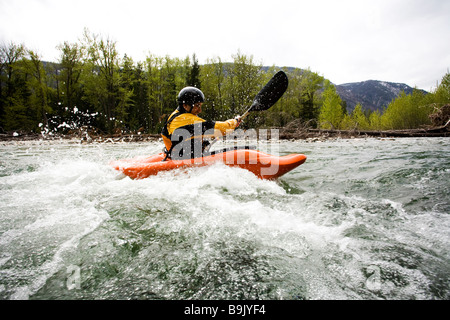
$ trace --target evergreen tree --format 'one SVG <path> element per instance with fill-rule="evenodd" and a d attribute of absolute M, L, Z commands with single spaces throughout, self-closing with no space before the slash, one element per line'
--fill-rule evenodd
<path fill-rule="evenodd" d="M 203 111 L 203 117 L 210 119 L 214 119 L 224 113 L 225 103 L 224 99 L 225 81 L 225 67 L 220 58 L 216 57 L 207 60 L 207 64 L 203 65 L 200 71 L 200 80 L 202 84 L 202 90 L 205 95 L 205 101 Z"/>
<path fill-rule="evenodd" d="M 296 83 L 294 74 L 285 69 L 284 71 L 288 74 L 289 82 L 288 88 L 284 94 L 276 104 L 268 110 L 260 114 L 259 118 L 264 121 L 263 124 L 264 126 L 273 127 L 283 127 L 298 117 L 298 106 L 295 93 Z M 262 82 L 267 83 L 270 79 L 278 70 L 274 65 L 267 70 L 268 71 L 263 73 L 263 78 Z"/>
<path fill-rule="evenodd" d="M 358 103 L 352 113 L 351 117 L 353 121 L 352 121 L 355 125 L 355 129 L 363 130 L 367 130 L 370 129 L 369 121 L 363 111 L 362 106 L 362 105 Z"/>
<path fill-rule="evenodd" d="M 446 104 L 450 104 L 450 73 L 448 72 L 447 72 L 442 79 L 434 94 L 435 99 L 435 103 L 440 107 L 441 107 Z"/>
<path fill-rule="evenodd" d="M 116 110 L 118 103 L 118 93 L 120 80 L 119 75 L 119 63 L 118 52 L 116 48 L 116 42 L 109 39 L 98 39 L 98 35 L 91 35 L 88 30 L 85 30 L 84 39 L 84 47 L 87 53 L 84 71 L 84 82 L 86 98 L 95 108 L 101 115 L 99 124 L 102 129 L 112 133 L 116 127 Z"/>
<path fill-rule="evenodd" d="M 200 67 L 196 56 L 194 52 L 192 59 L 193 62 L 186 83 L 189 86 L 197 87 L 197 88 L 201 89 L 200 72 Z"/>
<path fill-rule="evenodd" d="M 177 78 L 177 73 L 180 69 L 179 70 L 180 63 L 175 59 L 173 59 L 169 56 L 165 56 L 161 71 L 162 73 L 161 75 L 163 80 L 161 89 L 162 91 L 160 96 L 162 109 L 161 110 L 161 114 L 171 114 L 176 107 L 177 106 L 176 99 L 178 93 L 185 85 L 185 77 L 180 77 L 184 80 L 178 85 Z"/>
<path fill-rule="evenodd" d="M 74 108 L 76 107 L 80 110 L 88 112 L 88 108 L 84 108 L 82 101 L 83 94 L 81 78 L 83 67 L 83 53 L 80 45 L 76 43 L 72 44 L 66 42 L 58 47 L 61 51 L 59 66 L 59 74 L 57 77 L 57 88 L 58 104 L 60 107 L 57 111 L 58 114 L 63 121 L 68 121 L 72 117 Z"/>
<path fill-rule="evenodd" d="M 148 83 L 145 72 L 145 66 L 141 63 L 137 63 L 137 64 L 134 70 L 133 93 L 133 108 L 130 108 L 129 113 L 129 126 L 132 131 L 140 132 L 142 133 L 151 131 L 151 124 L 150 111 L 148 99 Z"/>
<path fill-rule="evenodd" d="M 155 55 L 149 55 L 146 59 L 145 66 L 147 79 L 146 80 L 148 88 L 147 92 L 148 96 L 148 104 L 149 108 L 148 113 L 148 120 L 149 126 L 153 132 L 160 132 L 161 129 L 165 122 L 165 120 L 169 115 L 169 113 L 163 113 L 163 106 L 162 93 L 163 81 L 162 70 L 163 58 L 154 56 Z"/>
<path fill-rule="evenodd" d="M 133 60 L 125 54 L 121 64 L 119 73 L 120 75 L 119 79 L 119 83 L 117 95 L 116 120 L 117 124 L 122 130 L 126 130 L 130 129 L 130 124 L 132 121 L 129 114 L 129 110 L 134 107 L 134 80 L 135 82 L 134 64 Z"/>
<path fill-rule="evenodd" d="M 323 87 L 324 78 L 316 73 L 311 71 L 308 69 L 303 71 L 301 79 L 300 88 L 300 112 L 299 116 L 305 121 L 314 120 L 318 120 L 319 111 L 320 107 L 320 103 L 317 96 L 317 92 Z"/>
<path fill-rule="evenodd" d="M 375 110 L 377 111 L 372 112 L 369 117 L 370 129 L 375 130 L 381 130 L 382 127 L 381 122 L 381 114 L 379 110 Z"/>
<path fill-rule="evenodd" d="M 418 128 L 422 125 L 430 124 L 429 116 L 433 111 L 433 105 L 430 101 L 430 97 L 428 97 L 421 91 L 415 89 L 411 95 L 407 95 L 405 92 L 401 92 L 399 96 L 391 102 L 384 112 L 381 118 L 381 124 L 383 129 L 411 129 Z"/>
<path fill-rule="evenodd" d="M 228 108 L 226 108 L 225 113 L 222 117 L 227 118 L 231 118 L 246 111 L 251 104 L 256 95 L 262 87 L 262 80 L 261 65 L 255 65 L 253 61 L 253 56 L 247 56 L 239 52 L 235 55 L 233 55 L 234 62 L 229 68 L 226 80 L 226 92 L 228 93 L 226 97 L 226 104 Z M 251 114 L 246 120 L 246 125 L 255 126 L 255 115 Z"/>
<path fill-rule="evenodd" d="M 17 128 L 16 122 L 17 118 L 26 117 L 21 113 L 24 113 L 23 95 L 26 91 L 24 85 L 25 79 L 22 72 L 20 60 L 25 56 L 26 48 L 21 44 L 19 45 L 11 42 L 8 46 L 4 44 L 0 47 L 0 126 L 5 130 L 13 130 Z M 17 117 L 15 117 L 16 108 L 18 112 Z"/>
<path fill-rule="evenodd" d="M 325 89 L 323 93 L 323 103 L 320 109 L 319 120 L 319 124 L 320 128 L 327 129 L 336 129 L 340 128 L 341 122 L 344 116 L 342 105 L 342 101 L 339 95 L 336 90 L 335 86 L 333 85 L 327 80 L 325 83 Z"/>
<path fill-rule="evenodd" d="M 41 123 L 47 127 L 48 125 L 48 120 L 47 115 L 52 113 L 52 109 L 49 103 L 49 93 L 50 89 L 47 85 L 47 73 L 39 56 L 34 51 L 28 50 L 29 59 L 24 60 L 26 73 L 29 75 L 28 80 L 28 85 L 30 88 L 30 96 L 28 106 L 32 115 L 34 122 L 33 128 L 27 128 L 36 130 L 38 128 L 38 124 Z"/>

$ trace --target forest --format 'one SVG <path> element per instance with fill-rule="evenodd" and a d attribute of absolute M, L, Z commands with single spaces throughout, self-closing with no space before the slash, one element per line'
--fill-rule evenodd
<path fill-rule="evenodd" d="M 149 54 L 144 61 L 134 61 L 128 54 L 120 55 L 115 41 L 90 32 L 86 29 L 78 42 L 58 44 L 59 60 L 52 62 L 42 61 L 39 55 L 22 44 L 11 43 L 0 46 L 0 133 L 15 131 L 55 134 L 66 134 L 81 127 L 88 127 L 101 134 L 124 133 L 159 133 L 167 118 L 176 107 L 176 95 L 184 86 L 195 86 L 201 89 L 206 97 L 201 116 L 206 119 L 225 120 L 243 113 L 248 107 L 257 93 L 280 67 L 265 67 L 255 62 L 253 57 L 238 52 L 232 56 L 232 62 L 225 62 L 219 57 L 210 57 L 204 65 L 199 65 L 196 55 L 178 58 L 168 56 L 160 57 Z M 450 73 L 445 74 L 434 92 L 426 94 L 417 89 L 410 95 L 403 93 L 381 111 L 370 112 L 359 104 L 351 113 L 347 112 L 345 103 L 338 94 L 334 85 L 323 76 L 309 69 L 281 68 L 289 75 L 289 86 L 283 97 L 268 111 L 254 113 L 245 120 L 244 128 L 282 128 L 293 123 L 307 124 L 310 128 L 341 130 L 378 130 L 411 129 L 431 125 L 431 115 L 450 102 Z"/>

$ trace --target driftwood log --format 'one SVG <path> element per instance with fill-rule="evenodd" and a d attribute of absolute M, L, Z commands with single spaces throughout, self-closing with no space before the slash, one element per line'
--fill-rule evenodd
<path fill-rule="evenodd" d="M 304 123 L 299 119 L 293 121 L 283 128 L 280 128 L 280 139 L 297 139 L 320 138 L 330 138 L 335 137 L 348 138 L 360 136 L 373 137 L 450 137 L 450 103 L 440 108 L 436 108 L 435 112 L 429 116 L 432 124 L 431 126 L 418 129 L 392 130 L 353 130 L 335 130 L 313 129 L 309 123 Z"/>

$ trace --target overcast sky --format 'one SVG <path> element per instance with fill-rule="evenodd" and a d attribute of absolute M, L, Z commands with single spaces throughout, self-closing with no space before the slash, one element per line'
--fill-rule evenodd
<path fill-rule="evenodd" d="M 94 33 L 116 41 L 120 55 L 128 54 L 136 61 L 144 61 L 148 54 L 184 58 L 195 53 L 201 64 L 217 55 L 224 61 L 232 61 L 232 56 L 240 50 L 241 54 L 252 55 L 256 64 L 309 68 L 337 84 L 370 80 L 379 80 L 404 83 L 427 90 L 434 88 L 450 67 L 450 0 L 255 0 L 156 0 L 0 0 L 0 43 L 21 43 L 38 52 L 43 60 L 57 61 L 59 57 L 57 46 L 65 41 L 76 42 L 81 38 L 85 27 Z"/>

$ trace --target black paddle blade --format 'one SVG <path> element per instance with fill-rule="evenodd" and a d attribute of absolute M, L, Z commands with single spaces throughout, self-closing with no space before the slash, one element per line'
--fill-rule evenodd
<path fill-rule="evenodd" d="M 261 111 L 266 110 L 273 106 L 282 96 L 286 90 L 288 86 L 288 78 L 284 71 L 278 71 L 272 78 L 256 96 L 249 111 Z"/>

